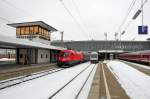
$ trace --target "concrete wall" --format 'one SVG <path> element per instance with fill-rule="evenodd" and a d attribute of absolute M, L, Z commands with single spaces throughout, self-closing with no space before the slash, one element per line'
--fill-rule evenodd
<path fill-rule="evenodd" d="M 19 50 L 19 54 L 18 59 L 19 57 L 18 61 L 20 61 L 16 63 L 23 64 L 34 64 L 38 63 L 36 64 L 41 63 L 50 63 L 50 50 L 42 49 L 17 49 Z"/>
<path fill-rule="evenodd" d="M 25 55 L 27 55 L 27 49 L 19 49 L 19 63 L 21 64 L 25 64 Z"/>
<path fill-rule="evenodd" d="M 22 64 L 35 64 L 36 63 L 35 50 L 36 49 L 19 49 L 19 63 Z M 31 51 L 31 53 L 30 53 L 27 51 Z"/>
<path fill-rule="evenodd" d="M 38 49 L 38 57 L 37 61 L 38 59 L 37 63 L 50 63 L 50 50 L 42 49 Z M 46 56 L 47 54 L 47 58 Z"/>

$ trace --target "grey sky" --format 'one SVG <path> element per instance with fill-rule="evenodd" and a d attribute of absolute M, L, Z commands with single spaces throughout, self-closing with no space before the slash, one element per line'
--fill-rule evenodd
<path fill-rule="evenodd" d="M 69 10 L 76 19 L 80 24 L 82 28 L 86 32 L 82 32 L 80 28 L 76 25 L 72 18 L 64 8 L 62 4 L 61 4 L 59 0 L 0 0 L 0 16 L 13 22 L 34 21 L 39 21 L 39 20 L 43 21 L 56 28 L 62 31 L 64 31 L 64 39 L 67 40 L 87 40 L 91 39 L 98 40 L 103 40 L 105 39 L 104 35 L 104 31 L 108 33 L 108 39 L 110 40 L 114 40 L 114 35 L 126 14 L 130 4 L 133 0 L 72 0 L 63 0 L 64 3 Z M 122 37 L 123 40 L 131 40 L 136 37 L 136 40 L 143 40 L 149 37 L 149 35 L 143 36 L 138 36 L 137 31 L 137 26 L 142 24 L 141 23 L 141 16 L 140 16 L 134 21 L 133 21 L 127 29 L 125 34 Z M 5 35 L 11 36 L 15 36 L 15 29 L 14 29 L 4 24 L 11 23 L 0 19 L 0 34 Z M 144 24 L 150 26 L 150 18 L 149 20 L 150 15 L 149 11 L 150 7 L 150 3 L 149 1 L 145 4 L 144 9 Z M 134 14 L 140 7 L 141 0 L 137 0 L 137 1 L 131 13 L 130 14 L 126 23 L 127 24 L 131 19 Z M 60 34 L 58 33 L 53 33 L 53 39 L 60 39 Z M 77 5 L 80 12 L 80 16 L 79 15 L 74 4 L 74 1 L 76 5 Z M 82 19 L 82 21 L 80 18 L 81 15 Z M 125 25 L 122 29 L 124 29 Z M 83 24 L 84 21 L 84 26 Z"/>

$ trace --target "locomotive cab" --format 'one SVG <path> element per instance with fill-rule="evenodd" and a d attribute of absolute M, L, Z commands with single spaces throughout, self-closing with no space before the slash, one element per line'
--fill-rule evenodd
<path fill-rule="evenodd" d="M 65 67 L 69 67 L 73 65 L 77 64 L 84 61 L 83 53 L 81 52 L 77 52 L 73 50 L 62 50 L 59 54 L 58 62 L 58 66 Z"/>

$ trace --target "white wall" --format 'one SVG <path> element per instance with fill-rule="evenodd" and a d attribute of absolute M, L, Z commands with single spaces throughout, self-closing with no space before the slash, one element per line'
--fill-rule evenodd
<path fill-rule="evenodd" d="M 50 63 L 50 50 L 42 49 L 38 49 L 38 60 L 37 58 L 38 62 L 36 63 Z M 46 59 L 46 55 L 47 53 L 47 57 Z M 42 54 L 42 59 L 41 57 Z"/>

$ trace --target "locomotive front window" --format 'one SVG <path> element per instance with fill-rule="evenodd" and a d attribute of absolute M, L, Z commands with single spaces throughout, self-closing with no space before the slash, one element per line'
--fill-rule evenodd
<path fill-rule="evenodd" d="M 60 57 L 68 57 L 69 55 L 69 53 L 64 53 L 64 52 L 60 54 Z"/>
<path fill-rule="evenodd" d="M 90 56 L 93 58 L 97 58 L 97 54 L 94 54 Z"/>

